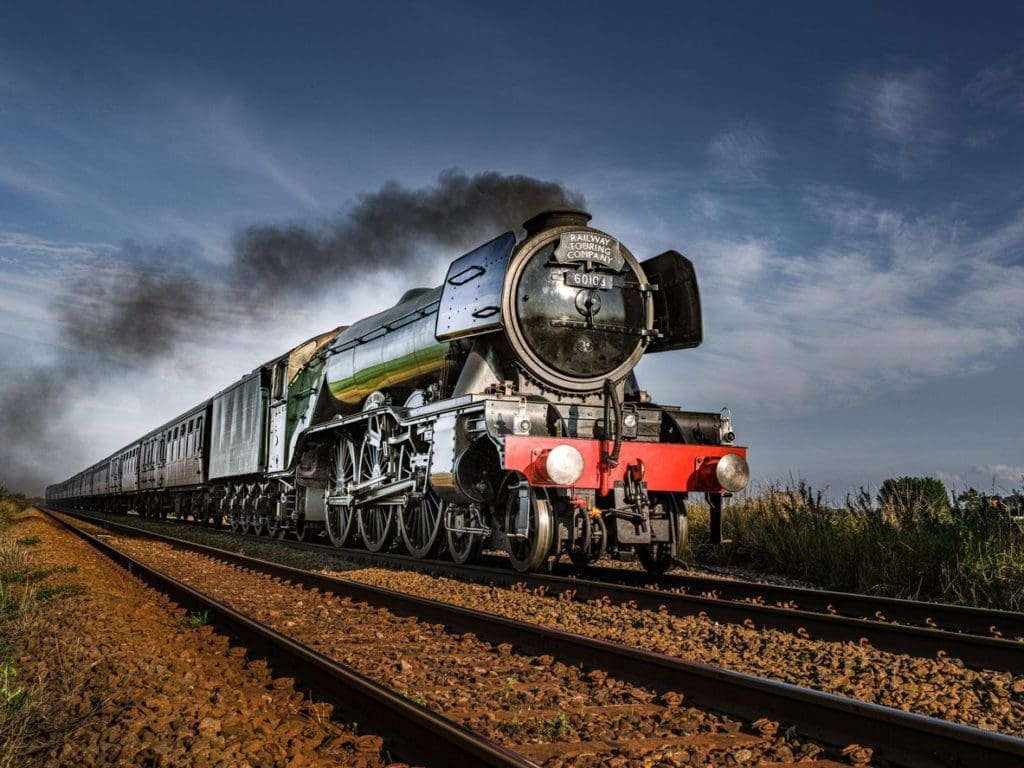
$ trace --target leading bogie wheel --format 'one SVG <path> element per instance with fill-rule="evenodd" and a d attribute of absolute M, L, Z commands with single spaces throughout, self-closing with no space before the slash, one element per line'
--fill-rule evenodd
<path fill-rule="evenodd" d="M 484 536 L 478 533 L 468 531 L 467 528 L 480 527 L 482 523 L 479 518 L 479 514 L 465 507 L 445 509 L 444 520 L 447 551 L 454 562 L 461 565 L 474 563 L 478 561 L 483 548 Z"/>
<path fill-rule="evenodd" d="M 525 485 L 511 487 L 507 493 L 505 523 L 508 554 L 512 565 L 517 571 L 524 572 L 536 570 L 547 560 L 551 550 L 555 529 L 555 522 L 548 499 L 538 497 L 534 489 Z"/>
<path fill-rule="evenodd" d="M 569 553 L 570 560 L 577 569 L 582 571 L 590 564 L 604 556 L 607 546 L 607 530 L 603 518 L 600 514 L 591 514 L 590 509 L 577 514 L 574 520 L 574 545 Z"/>
<path fill-rule="evenodd" d="M 658 542 L 636 548 L 637 558 L 650 575 L 659 576 L 671 569 L 677 561 L 683 558 L 686 552 L 688 533 L 688 522 L 684 504 L 672 493 L 656 497 L 652 496 L 652 501 L 659 502 L 664 505 L 670 521 L 672 538 L 672 542 Z"/>

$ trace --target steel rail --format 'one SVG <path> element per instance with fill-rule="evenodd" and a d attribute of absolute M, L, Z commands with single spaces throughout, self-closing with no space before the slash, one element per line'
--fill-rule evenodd
<path fill-rule="evenodd" d="M 318 698 L 328 701 L 350 722 L 358 722 L 368 730 L 383 735 L 389 751 L 416 765 L 425 763 L 442 768 L 454 765 L 489 766 L 495 768 L 537 768 L 536 764 L 509 750 L 503 746 L 417 704 L 364 676 L 238 612 L 223 603 L 192 588 L 124 553 L 43 507 L 39 507 L 48 517 L 76 535 L 122 567 L 187 609 L 207 612 L 213 626 L 244 644 L 249 652 L 264 659 L 277 674 L 293 677 L 302 687 Z"/>
<path fill-rule="evenodd" d="M 509 586 L 520 583 L 531 589 L 542 588 L 553 597 L 567 592 L 582 600 L 607 599 L 616 604 L 634 604 L 640 608 L 655 610 L 666 609 L 672 614 L 682 616 L 705 614 L 714 621 L 746 626 L 755 629 L 765 628 L 795 633 L 808 639 L 841 642 L 865 642 L 880 650 L 929 658 L 945 655 L 959 658 L 967 667 L 1024 674 L 1024 642 L 987 636 L 760 604 L 703 595 L 686 594 L 581 578 L 538 573 L 518 573 L 505 568 L 497 569 L 414 558 L 410 556 L 380 553 L 306 542 L 277 540 L 290 548 L 321 553 L 354 561 L 402 568 L 437 575 L 450 575 L 468 581 Z M 129 524 L 86 515 L 91 521 L 130 531 L 139 529 Z M 246 534 L 232 534 L 257 543 L 271 540 Z M 623 573 L 622 569 L 606 568 L 612 572 Z"/>
<path fill-rule="evenodd" d="M 839 615 L 858 618 L 875 618 L 881 622 L 898 622 L 911 625 L 934 627 L 985 636 L 1024 637 L 1024 613 L 1018 612 L 846 592 L 672 573 L 656 578 L 641 572 L 605 566 L 588 568 L 588 576 L 611 582 L 636 585 L 657 582 L 661 588 L 681 588 L 704 593 L 715 592 L 720 599 L 739 601 L 759 599 L 775 604 L 796 604 L 801 610 L 825 613 L 835 612 Z"/>
<path fill-rule="evenodd" d="M 682 691 L 689 702 L 750 721 L 765 717 L 795 726 L 803 734 L 840 747 L 854 742 L 871 747 L 879 758 L 910 768 L 964 768 L 983 765 L 987 768 L 1018 768 L 1024 764 L 1024 739 L 1018 738 L 780 682 L 739 673 L 623 645 L 477 611 L 291 567 L 144 530 L 133 527 L 132 534 L 162 542 L 290 582 L 443 625 L 452 631 L 476 633 L 492 642 L 507 642 L 528 653 L 549 654 L 566 662 L 599 669 L 656 690 Z"/>

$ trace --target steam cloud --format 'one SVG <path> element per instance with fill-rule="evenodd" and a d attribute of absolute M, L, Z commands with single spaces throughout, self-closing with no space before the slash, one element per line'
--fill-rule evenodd
<path fill-rule="evenodd" d="M 247 228 L 235 238 L 234 274 L 239 286 L 256 288 L 262 295 L 281 296 L 306 293 L 325 280 L 340 280 L 346 272 L 396 270 L 416 265 L 422 247 L 431 245 L 470 248 L 507 229 L 517 229 L 525 219 L 547 208 L 583 206 L 583 197 L 554 182 L 542 181 L 526 176 L 485 172 L 470 177 L 457 168 L 442 172 L 436 185 L 412 191 L 392 182 L 386 183 L 379 191 L 360 197 L 356 205 L 337 220 L 318 228 L 295 224 L 281 227 L 261 225 Z"/>
<path fill-rule="evenodd" d="M 96 461 L 96 447 L 80 447 L 62 404 L 77 392 L 92 390 L 127 369 L 146 369 L 158 360 L 177 356 L 183 338 L 242 323 L 258 303 L 296 301 L 349 279 L 353 271 L 363 274 L 414 267 L 428 247 L 470 248 L 506 230 L 518 228 L 525 219 L 547 208 L 584 206 L 583 196 L 555 182 L 485 171 L 471 176 L 458 169 L 444 170 L 434 185 L 412 190 L 390 181 L 377 191 L 361 196 L 352 208 L 318 227 L 301 224 L 249 226 L 235 236 L 227 270 L 215 268 L 190 246 L 180 242 L 149 249 L 129 242 L 116 256 L 71 276 L 57 301 L 58 332 L 77 346 L 77 354 L 50 367 L 24 370 L 5 378 L 0 387 L 0 484 L 38 494 L 44 485 L 55 481 L 53 466 L 61 466 L 72 454 L 76 460 Z"/>

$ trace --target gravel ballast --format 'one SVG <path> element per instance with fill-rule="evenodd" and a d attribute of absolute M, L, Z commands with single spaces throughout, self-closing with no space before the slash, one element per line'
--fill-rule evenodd
<path fill-rule="evenodd" d="M 133 520 L 134 524 L 292 565 L 420 596 L 621 643 L 904 710 L 1024 737 L 1024 679 L 1003 672 L 967 669 L 955 658 L 928 659 L 882 651 L 865 644 L 826 642 L 779 631 L 716 623 L 705 616 L 675 616 L 662 612 L 606 604 L 601 601 L 564 601 L 521 590 L 465 583 L 454 579 L 392 569 L 359 567 L 344 563 L 339 557 L 289 549 L 273 542 L 246 541 L 197 527 Z"/>
<path fill-rule="evenodd" d="M 52 738 L 21 764 L 52 767 L 75 766 L 285 766 L 289 768 L 339 766 L 383 766 L 380 736 L 362 734 L 331 720 L 331 705 L 312 702 L 294 689 L 291 679 L 272 677 L 263 661 L 246 659 L 244 648 L 236 647 L 160 594 L 118 568 L 77 538 L 31 511 L 3 536 L 38 537 L 30 552 L 34 569 L 61 569 L 65 592 L 36 605 L 35 612 L 12 649 L 21 680 L 43 680 L 36 694 L 58 697 L 72 727 Z"/>
<path fill-rule="evenodd" d="M 454 635 L 441 626 L 329 594 L 308 590 L 207 557 L 143 539 L 115 536 L 109 540 L 118 548 L 386 685 L 412 699 L 551 768 L 566 766 L 621 768 L 625 766 L 755 765 L 792 764 L 817 758 L 816 766 L 829 765 L 821 748 L 770 722 L 746 723 L 686 705 L 684 692 L 649 690 L 609 676 L 600 670 L 565 665 L 552 657 L 521 654 L 508 644 L 494 645 L 470 634 Z"/>

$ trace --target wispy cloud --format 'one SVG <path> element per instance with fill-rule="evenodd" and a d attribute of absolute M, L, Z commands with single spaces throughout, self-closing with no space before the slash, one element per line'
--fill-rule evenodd
<path fill-rule="evenodd" d="M 869 155 L 877 167 L 908 177 L 935 156 L 946 138 L 942 117 L 942 110 L 938 95 L 939 85 L 937 76 L 931 70 L 918 69 L 908 72 L 891 72 L 879 74 L 857 74 L 848 78 L 842 86 L 840 119 L 843 128 L 866 136 Z"/>
<path fill-rule="evenodd" d="M 1007 249 L 1024 249 L 1024 209 L 993 232 L 973 232 L 966 224 L 934 216 L 911 217 L 861 196 L 823 187 L 808 191 L 802 216 L 820 223 L 828 234 L 824 243 L 812 250 L 771 238 L 716 239 L 694 244 L 705 302 L 706 344 L 694 354 L 692 375 L 684 385 L 695 393 L 715 392 L 726 401 L 762 406 L 772 411 L 813 410 L 863 399 L 880 390 L 909 388 L 932 378 L 963 375 L 990 368 L 1002 355 L 1024 344 L 1024 265 L 1006 259 Z M 651 360 L 651 373 L 665 391 L 678 390 L 678 371 Z"/>
<path fill-rule="evenodd" d="M 203 103 L 196 103 L 192 97 L 181 99 L 180 104 L 187 120 L 193 123 L 197 137 L 204 137 L 219 160 L 247 173 L 256 172 L 269 180 L 292 199 L 313 210 L 320 210 L 320 204 L 301 177 L 300 173 L 286 164 L 281 158 L 280 153 L 266 143 L 259 140 L 250 128 L 243 127 L 248 122 L 233 98 L 207 98 Z"/>
<path fill-rule="evenodd" d="M 0 251 L 8 251 L 21 256 L 35 256 L 58 257 L 70 259 L 78 259 L 91 257 L 100 252 L 112 250 L 115 246 L 106 243 L 65 241 L 51 240 L 24 233 L 5 231 L 0 231 Z"/>
<path fill-rule="evenodd" d="M 941 471 L 936 471 L 931 476 L 943 483 L 946 486 L 947 490 L 951 490 L 965 486 L 964 485 L 964 481 L 961 475 L 957 473 L 948 473 Z"/>
<path fill-rule="evenodd" d="M 66 195 L 62 190 L 43 180 L 36 175 L 23 172 L 7 166 L 0 166 L 0 184 L 20 193 L 27 194 L 53 202 L 60 202 L 66 200 Z"/>
<path fill-rule="evenodd" d="M 1003 464 L 983 464 L 972 467 L 971 472 L 973 474 L 995 479 L 997 483 L 1002 482 L 1008 483 L 1014 486 L 1024 485 L 1024 466 L 1015 466 Z"/>
<path fill-rule="evenodd" d="M 985 149 L 991 146 L 998 136 L 998 132 L 989 128 L 968 132 L 962 140 L 963 145 L 970 149 Z"/>
<path fill-rule="evenodd" d="M 775 155 L 768 136 L 762 129 L 754 127 L 739 127 L 721 131 L 715 135 L 708 146 L 708 150 L 716 175 L 729 182 L 753 184 L 763 183 L 766 179 L 769 162 Z"/>
<path fill-rule="evenodd" d="M 972 104 L 1024 113 L 1024 53 L 1018 52 L 1006 56 L 991 65 L 980 70 L 962 89 L 962 95 Z"/>

